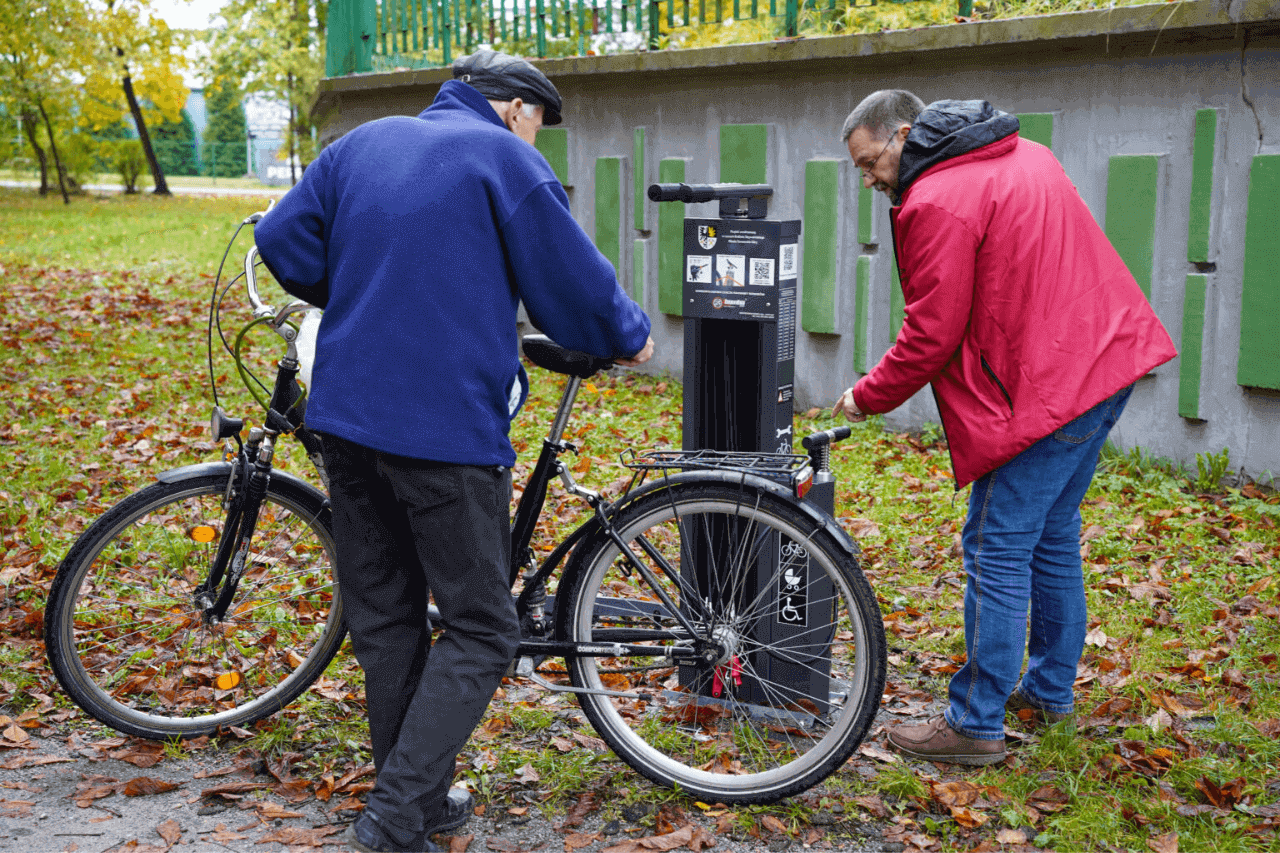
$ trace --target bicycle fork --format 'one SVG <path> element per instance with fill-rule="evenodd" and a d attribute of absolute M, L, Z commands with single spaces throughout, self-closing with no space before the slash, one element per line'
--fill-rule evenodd
<path fill-rule="evenodd" d="M 271 478 L 275 445 L 280 434 L 295 428 L 285 414 L 298 402 L 300 395 L 296 381 L 299 365 L 290 346 L 290 353 L 281 360 L 271 400 L 266 413 L 266 427 L 253 427 L 233 466 L 225 499 L 226 517 L 223 534 L 208 577 L 196 591 L 195 602 L 203 613 L 206 624 L 217 624 L 223 621 L 249 564 L 250 546 Z"/>

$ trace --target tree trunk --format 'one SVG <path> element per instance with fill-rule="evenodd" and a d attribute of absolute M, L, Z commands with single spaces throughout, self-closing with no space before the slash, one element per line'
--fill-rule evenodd
<path fill-rule="evenodd" d="M 295 120 L 296 113 L 293 95 L 293 75 L 290 71 L 288 75 L 289 109 L 289 131 L 288 135 L 289 145 L 289 158 L 291 181 L 291 185 L 297 186 L 297 178 L 295 169 L 296 127 Z"/>
<path fill-rule="evenodd" d="M 37 107 L 44 121 L 54 162 L 55 170 L 58 176 L 59 188 L 65 204 L 69 204 L 69 196 L 66 186 L 64 172 L 56 146 L 53 129 L 50 121 L 42 103 L 38 101 Z"/>
<path fill-rule="evenodd" d="M 154 180 L 154 194 L 161 195 L 171 195 L 165 177 L 157 159 L 145 121 L 134 91 L 127 65 L 122 80 L 123 89 L 146 157 Z M 122 55 L 122 51 L 117 50 L 117 55 Z"/>
<path fill-rule="evenodd" d="M 37 135 L 38 129 L 38 120 L 36 115 L 29 111 L 24 111 L 21 116 L 22 125 L 31 146 L 36 154 L 40 169 L 40 186 L 39 191 L 40 195 L 47 195 L 51 188 L 48 181 L 48 165 L 47 154 L 39 144 Z"/>

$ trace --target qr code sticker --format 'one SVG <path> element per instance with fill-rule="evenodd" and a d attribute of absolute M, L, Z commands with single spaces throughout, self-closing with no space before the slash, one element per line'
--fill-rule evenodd
<path fill-rule="evenodd" d="M 780 253 L 779 280 L 795 279 L 797 276 L 797 244 L 792 243 L 780 246 Z"/>
<path fill-rule="evenodd" d="M 752 258 L 750 262 L 750 270 L 749 285 L 755 287 L 770 287 L 774 285 L 774 259 Z"/>

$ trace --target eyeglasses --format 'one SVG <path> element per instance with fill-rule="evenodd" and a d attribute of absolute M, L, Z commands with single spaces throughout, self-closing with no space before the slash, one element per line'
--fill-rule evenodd
<path fill-rule="evenodd" d="M 873 169 L 880 158 L 885 152 L 896 136 L 896 134 L 890 137 L 878 155 L 866 166 L 858 166 L 862 178 L 865 178 L 868 174 Z"/>

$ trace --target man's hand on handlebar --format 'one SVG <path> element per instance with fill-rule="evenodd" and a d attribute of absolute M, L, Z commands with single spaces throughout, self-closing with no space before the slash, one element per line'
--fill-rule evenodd
<path fill-rule="evenodd" d="M 644 347 L 638 353 L 626 358 L 619 358 L 615 360 L 616 364 L 629 367 L 636 367 L 648 361 L 652 356 L 654 349 L 654 342 L 651 336 L 649 337 Z"/>
<path fill-rule="evenodd" d="M 853 389 L 851 386 L 842 394 L 833 407 L 832 414 L 835 415 L 843 414 L 850 422 L 857 423 L 864 422 L 867 418 L 867 414 L 858 409 L 854 400 Z"/>

